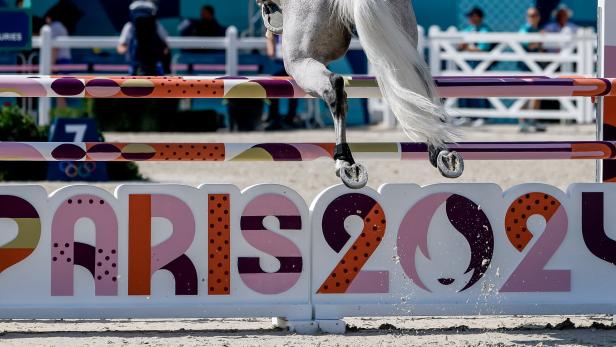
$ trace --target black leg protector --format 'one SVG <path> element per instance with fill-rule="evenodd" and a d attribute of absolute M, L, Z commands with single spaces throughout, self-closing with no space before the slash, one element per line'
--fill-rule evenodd
<path fill-rule="evenodd" d="M 334 159 L 337 160 L 341 160 L 346 162 L 352 165 L 355 164 L 355 163 L 350 147 L 347 143 L 342 143 L 344 144 L 339 144 L 335 146 L 334 153 Z"/>

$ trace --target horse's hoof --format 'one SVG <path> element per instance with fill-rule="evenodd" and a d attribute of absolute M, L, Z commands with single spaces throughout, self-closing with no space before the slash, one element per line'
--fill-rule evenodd
<path fill-rule="evenodd" d="M 366 168 L 362 165 L 357 163 L 351 164 L 346 163 L 339 169 L 338 174 L 342 181 L 348 188 L 353 189 L 359 189 L 363 188 L 367 185 L 368 181 L 368 173 Z"/>
<path fill-rule="evenodd" d="M 462 157 L 458 152 L 452 151 L 448 151 L 444 150 L 439 153 L 437 161 L 437 167 L 438 169 L 444 177 L 453 179 L 458 178 L 463 174 L 464 170 L 464 161 Z"/>
<path fill-rule="evenodd" d="M 261 3 L 262 9 L 262 17 L 265 25 L 268 30 L 274 34 L 279 35 L 283 35 L 283 23 L 284 23 L 282 10 L 277 4 L 270 1 L 264 1 Z"/>

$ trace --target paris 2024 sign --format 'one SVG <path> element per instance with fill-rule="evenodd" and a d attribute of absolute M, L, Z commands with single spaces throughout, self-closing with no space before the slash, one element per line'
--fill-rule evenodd
<path fill-rule="evenodd" d="M 122 185 L 113 193 L 89 186 L 69 186 L 50 195 L 40 186 L 0 186 L 0 318 L 226 317 L 275 316 L 293 320 L 336 319 L 348 316 L 405 315 L 616 313 L 616 212 L 616 186 L 609 184 L 572 185 L 566 193 L 552 186 L 536 184 L 520 185 L 505 191 L 493 184 L 436 185 L 424 187 L 407 184 L 355 191 L 339 186 L 324 190 L 310 206 L 291 188 L 275 185 L 258 185 L 242 191 L 232 185 L 204 185 L 199 188 L 175 185 Z"/>

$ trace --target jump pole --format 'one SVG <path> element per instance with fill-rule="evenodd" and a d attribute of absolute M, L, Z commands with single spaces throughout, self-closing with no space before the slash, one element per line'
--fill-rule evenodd
<path fill-rule="evenodd" d="M 555 78 L 536 76 L 517 77 L 502 76 L 498 77 L 436 77 L 435 81 L 443 97 L 591 97 L 600 99 L 597 118 L 599 142 L 534 142 L 458 143 L 450 146 L 469 160 L 509 160 L 588 159 L 601 161 L 603 170 L 597 170 L 597 181 L 616 181 L 616 115 L 616 95 L 616 79 L 579 77 L 565 77 Z M 283 77 L 177 77 L 155 76 L 144 77 L 102 76 L 18 76 L 0 76 L 0 96 L 23 97 L 118 98 L 214 98 L 218 99 L 251 98 L 310 98 L 292 79 Z M 233 161 L 304 161 L 332 157 L 333 144 L 232 144 L 112 143 L 22 143 L 0 142 L 0 161 L 204 161 L 216 160 Z M 361 158 L 404 160 L 427 160 L 427 146 L 416 143 L 372 143 L 351 145 Z M 381 98 L 376 78 L 349 75 L 346 79 L 346 90 L 350 98 Z M 607 70 L 605 74 L 616 77 L 616 71 Z M 612 51 L 608 47 L 603 50 L 607 54 Z M 616 52 L 616 40 L 613 47 Z"/>
<path fill-rule="evenodd" d="M 598 76 L 602 76 L 606 78 L 616 77 L 616 22 L 612 19 L 616 18 L 616 1 L 612 0 L 599 0 L 598 5 L 598 35 L 599 41 L 598 45 L 599 49 L 598 54 Z M 612 96 L 599 97 L 599 103 L 597 109 L 597 135 L 599 140 L 604 140 L 608 141 L 616 139 L 616 97 Z M 611 182 L 616 182 L 616 162 L 607 160 L 603 160 L 599 162 L 597 172 L 597 181 L 606 183 Z"/>
<path fill-rule="evenodd" d="M 334 143 L 102 143 L 4 142 L 0 142 L 0 161 L 58 162 L 65 161 L 100 162 L 122 161 L 177 162 L 221 161 L 236 162 L 299 162 L 323 159 L 333 159 Z M 583 142 L 463 142 L 449 145 L 450 149 L 458 152 L 467 160 L 606 160 L 610 162 L 616 158 L 616 141 L 608 142 L 591 141 Z M 351 143 L 351 148 L 358 158 L 401 161 L 428 160 L 428 147 L 422 143 L 395 143 Z"/>
<path fill-rule="evenodd" d="M 311 98 L 293 79 L 285 77 L 230 77 L 178 76 L 174 77 L 160 76 L 131 77 L 113 76 L 46 76 L 4 75 L 0 78 L 0 97 L 100 98 L 127 98 L 166 99 L 170 98 L 219 99 L 252 98 L 256 99 L 273 98 Z M 551 97 L 593 97 L 616 96 L 616 79 L 576 77 L 567 77 L 553 78 L 541 76 L 496 76 L 486 77 L 465 76 L 461 77 L 435 77 L 435 82 L 442 98 L 477 98 L 494 97 L 509 98 L 528 97 L 532 98 Z M 346 89 L 349 99 L 381 98 L 381 94 L 375 77 L 362 76 L 346 76 Z"/>

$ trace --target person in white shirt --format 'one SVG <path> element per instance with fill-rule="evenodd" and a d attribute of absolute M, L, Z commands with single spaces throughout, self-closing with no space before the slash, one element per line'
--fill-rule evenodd
<path fill-rule="evenodd" d="M 45 23 L 50 27 L 52 38 L 69 36 L 68 30 L 66 28 L 63 23 L 58 20 L 59 16 L 57 8 L 53 8 L 45 14 Z M 72 56 L 69 48 L 53 48 L 52 53 L 52 65 L 66 65 L 72 63 Z M 55 100 L 55 106 L 62 109 L 67 107 L 69 102 L 64 98 L 59 98 Z"/>
<path fill-rule="evenodd" d="M 573 11 L 567 6 L 563 4 L 557 9 L 554 13 L 555 22 L 550 23 L 545 26 L 544 31 L 547 33 L 563 33 L 574 34 L 578 31 L 579 27 L 573 23 L 570 22 L 570 20 L 573 16 Z"/>
<path fill-rule="evenodd" d="M 51 28 L 52 38 L 62 37 L 69 36 L 68 31 L 64 25 L 59 21 L 57 20 L 58 16 L 57 12 L 52 10 L 47 13 L 45 17 L 46 24 Z M 69 48 L 54 48 L 52 54 L 52 61 L 56 64 L 70 64 L 72 60 L 71 52 Z"/>

